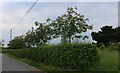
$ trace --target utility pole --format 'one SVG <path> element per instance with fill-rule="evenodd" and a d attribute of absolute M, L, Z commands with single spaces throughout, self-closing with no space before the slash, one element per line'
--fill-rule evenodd
<path fill-rule="evenodd" d="M 12 34 L 12 28 L 10 31 L 10 48 L 11 50 L 11 46 Z"/>

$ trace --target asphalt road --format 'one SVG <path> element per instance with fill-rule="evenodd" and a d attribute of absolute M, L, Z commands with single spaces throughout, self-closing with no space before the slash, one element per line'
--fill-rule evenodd
<path fill-rule="evenodd" d="M 2 53 L 2 71 L 39 71 L 41 71 L 28 65 L 22 62 L 15 59 L 11 58 L 6 55 L 3 55 Z M 41 73 L 42 72 L 40 72 L 40 73 Z"/>

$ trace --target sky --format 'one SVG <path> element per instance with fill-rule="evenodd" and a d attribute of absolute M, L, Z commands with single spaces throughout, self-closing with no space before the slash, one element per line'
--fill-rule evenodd
<path fill-rule="evenodd" d="M 1 33 L 0 35 L 2 35 L 2 40 L 3 39 L 5 43 L 8 43 L 9 39 L 9 32 L 12 27 L 13 31 L 13 39 L 16 36 L 23 34 L 25 34 L 29 29 L 30 31 L 31 27 L 35 27 L 34 24 L 35 21 L 44 22 L 45 22 L 46 19 L 49 18 L 53 20 L 55 20 L 57 17 L 62 15 L 66 13 L 66 9 L 69 7 L 75 7 L 75 5 L 78 9 L 78 13 L 82 14 L 87 18 L 89 19 L 88 23 L 89 25 L 93 25 L 93 31 L 97 32 L 98 31 L 99 31 L 102 26 L 109 25 L 114 27 L 114 28 L 118 26 L 118 3 L 116 2 L 37 2 L 37 3 L 20 24 L 17 24 L 20 20 L 25 14 L 28 10 L 33 4 L 33 2 L 3 2 L 1 6 L 0 4 L 0 8 L 1 20 L 2 18 L 1 23 L 3 25 L 0 25 L 2 28 L 0 28 L 1 29 L 2 29 L 2 34 Z M 51 43 L 55 43 L 59 42 L 59 39 L 55 39 L 51 41 Z M 87 31 L 89 32 L 85 33 L 86 35 L 90 36 L 91 31 Z M 90 39 L 88 40 L 91 40 L 91 36 Z"/>

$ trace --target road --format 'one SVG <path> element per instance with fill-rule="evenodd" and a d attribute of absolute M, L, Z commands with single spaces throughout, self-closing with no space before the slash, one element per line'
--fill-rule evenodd
<path fill-rule="evenodd" d="M 2 71 L 33 71 L 31 72 L 35 71 L 39 71 L 39 73 L 43 73 L 43 72 L 37 69 L 26 64 L 22 62 L 15 59 L 11 58 L 6 55 L 3 55 L 2 53 Z"/>

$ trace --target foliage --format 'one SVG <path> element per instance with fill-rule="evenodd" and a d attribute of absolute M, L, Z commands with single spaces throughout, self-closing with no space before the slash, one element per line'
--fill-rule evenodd
<path fill-rule="evenodd" d="M 46 23 L 43 23 L 35 22 L 35 24 L 37 28 L 36 29 L 32 28 L 32 31 L 28 31 L 28 33 L 26 33 L 25 40 L 27 44 L 28 47 L 32 47 L 40 45 L 45 44 L 49 41 L 47 40 L 51 40 L 52 38 L 52 30 L 49 25 L 49 18 L 48 20 L 47 18 Z"/>
<path fill-rule="evenodd" d="M 27 47 L 31 47 L 35 45 L 34 36 L 35 36 L 33 30 L 31 31 L 29 30 L 26 34 L 25 39 L 24 37 L 26 44 Z"/>
<path fill-rule="evenodd" d="M 36 34 L 36 38 L 35 36 L 36 40 L 36 42 L 42 44 L 42 43 L 45 44 L 47 42 L 49 42 L 47 41 L 52 39 L 52 30 L 49 25 L 50 22 L 49 17 L 46 22 L 47 23 L 43 23 L 35 22 L 36 26 L 37 26 L 39 27 L 35 30 Z M 42 40 L 37 40 L 40 39 Z"/>
<path fill-rule="evenodd" d="M 90 67 L 94 64 L 95 64 L 95 63 L 97 59 L 97 55 L 98 57 L 97 52 L 95 46 L 94 46 L 90 44 L 63 44 L 65 45 L 61 45 L 55 46 L 56 49 L 54 51 L 52 55 L 52 62 L 50 62 L 54 64 L 52 65 L 63 67 L 69 67 L 73 69 L 82 70 L 84 70 Z"/>
<path fill-rule="evenodd" d="M 113 43 L 111 43 L 106 47 L 105 48 L 110 50 L 113 51 L 115 50 L 119 52 L 120 50 L 120 43 L 115 43 L 117 44 Z"/>
<path fill-rule="evenodd" d="M 99 55 L 99 59 L 98 63 L 95 64 L 91 67 L 87 69 L 87 72 L 89 72 L 89 71 L 93 73 L 94 72 L 99 71 L 97 72 L 101 71 L 99 72 L 103 71 L 101 72 L 109 71 L 110 72 L 111 71 L 116 72 L 114 71 L 118 71 L 118 67 L 120 71 L 120 67 L 117 66 L 120 66 L 119 59 L 120 55 L 117 51 L 113 50 L 114 51 L 109 50 L 110 47 L 105 47 L 105 45 L 102 49 L 102 46 L 100 50 L 98 47 L 97 51 Z M 61 69 L 61 68 L 46 64 L 42 62 L 41 63 L 35 60 L 33 61 L 35 62 L 30 62 L 33 60 L 29 59 L 28 58 L 27 61 L 24 60 L 26 60 L 26 58 L 21 58 L 23 60 L 26 62 L 27 63 L 30 65 L 31 65 L 41 70 L 46 71 L 50 71 L 50 73 L 53 73 L 51 72 L 56 71 L 56 73 L 59 71 L 61 72 L 62 70 L 62 72 L 65 71 L 63 72 L 70 71 L 70 73 L 74 72 L 78 72 L 77 71 L 72 69 L 74 71 L 69 70 L 71 69 L 67 70 L 67 67 Z M 47 47 L 51 47 L 54 45 L 44 46 L 46 45 L 42 46 L 41 45 L 41 49 L 43 46 L 44 48 Z M 19 53 L 16 53 L 15 51 L 14 55 L 15 57 L 19 57 L 15 55 Z M 55 67 L 51 69 L 51 66 L 53 67 Z M 58 69 L 54 69 L 56 68 L 60 68 Z M 13 54 L 13 52 L 10 53 Z M 80 72 L 79 70 L 78 73 Z M 21 57 L 20 55 L 19 59 L 20 57 Z"/>
<path fill-rule="evenodd" d="M 92 35 L 93 40 L 97 41 L 98 44 L 104 43 L 102 44 L 106 45 L 104 46 L 109 45 L 109 43 L 116 43 L 120 42 L 119 36 L 120 34 L 120 27 L 112 28 L 112 26 L 104 26 L 100 29 L 102 30 L 98 32 L 93 32 L 91 33 Z"/>
<path fill-rule="evenodd" d="M 98 55 L 97 52 L 96 47 L 91 44 L 68 44 L 62 45 L 64 44 L 61 44 L 57 45 L 45 45 L 38 47 L 40 48 L 28 49 L 23 49 L 15 52 L 11 52 L 12 55 L 22 58 L 25 58 L 30 59 L 37 62 L 41 63 L 48 64 L 59 67 L 64 68 L 64 67 L 66 68 L 70 68 L 78 70 L 85 70 L 90 67 L 96 63 L 98 59 Z"/>
<path fill-rule="evenodd" d="M 26 47 L 25 40 L 24 39 L 24 35 L 20 36 L 18 36 L 13 39 L 9 42 L 8 46 L 11 46 L 12 49 L 20 49 Z"/>
<path fill-rule="evenodd" d="M 56 38 L 61 37 L 61 40 L 63 43 L 70 42 L 70 44 L 72 39 L 73 41 L 73 38 L 82 38 L 82 34 L 81 36 L 80 34 L 84 32 L 85 32 L 89 29 L 92 29 L 92 26 L 90 26 L 87 24 L 88 18 L 85 18 L 84 15 L 80 14 L 77 12 L 77 8 L 75 7 L 76 8 L 70 7 L 69 8 L 68 6 L 67 13 L 61 16 L 57 16 L 59 17 L 52 21 L 50 21 L 52 20 L 48 18 L 47 20 L 46 18 L 46 22 L 42 23 L 36 21 L 35 23 L 36 27 L 34 29 L 32 26 L 32 30 L 29 30 L 26 34 L 24 38 L 22 38 L 24 41 L 23 45 L 24 43 L 25 45 L 23 46 L 32 47 L 36 47 L 40 45 L 45 44 L 48 42 L 49 42 L 49 40 Z M 88 38 L 90 37 L 87 36 L 83 37 L 84 41 L 86 39 L 84 38 Z M 15 43 L 12 45 L 16 48 L 14 45 Z M 13 39 L 12 43 L 14 41 Z M 19 48 L 18 46 L 17 48 Z M 15 39 L 16 41 L 16 38 Z"/>
<path fill-rule="evenodd" d="M 47 44 L 45 43 L 49 42 L 49 40 L 56 38 L 61 37 L 61 42 L 65 43 L 68 42 L 72 42 L 70 41 L 74 38 L 80 38 L 83 36 L 81 35 L 76 35 L 82 33 L 82 32 L 86 32 L 88 29 L 92 29 L 92 26 L 90 26 L 87 24 L 88 18 L 85 18 L 84 15 L 80 14 L 77 12 L 77 8 L 68 7 L 67 12 L 67 13 L 61 16 L 57 16 L 59 17 L 52 21 L 50 21 L 52 20 L 48 18 L 45 23 L 41 23 L 36 21 L 35 23 L 36 27 L 36 29 L 32 28 L 31 32 L 30 29 L 26 34 L 25 38 L 26 44 L 29 47 L 33 47 L 38 46 L 43 44 Z M 86 37 L 87 36 L 83 37 L 83 39 L 88 38 L 89 38 L 88 36 Z"/>
<path fill-rule="evenodd" d="M 118 71 L 119 58 L 118 57 L 118 52 L 114 50 L 112 51 L 108 48 L 110 47 L 106 47 L 102 49 L 100 49 L 98 48 L 97 50 L 100 57 L 100 59 L 98 63 L 97 62 L 96 66 L 93 67 L 92 70 L 94 69 L 96 71 Z M 104 49 L 104 50 L 103 51 L 103 49 Z"/>
<path fill-rule="evenodd" d="M 57 37 L 61 37 L 62 38 L 61 41 L 64 42 L 70 42 L 71 44 L 71 40 L 74 38 L 79 38 L 82 36 L 80 35 L 76 35 L 82 33 L 82 32 L 86 32 L 88 28 L 89 29 L 92 29 L 92 26 L 90 26 L 87 24 L 88 18 L 85 18 L 84 15 L 80 14 L 77 12 L 77 8 L 75 7 L 76 8 L 68 7 L 67 12 L 67 13 L 61 16 L 58 16 L 58 18 L 56 20 L 52 21 L 51 26 L 53 29 L 55 33 L 53 34 Z"/>

